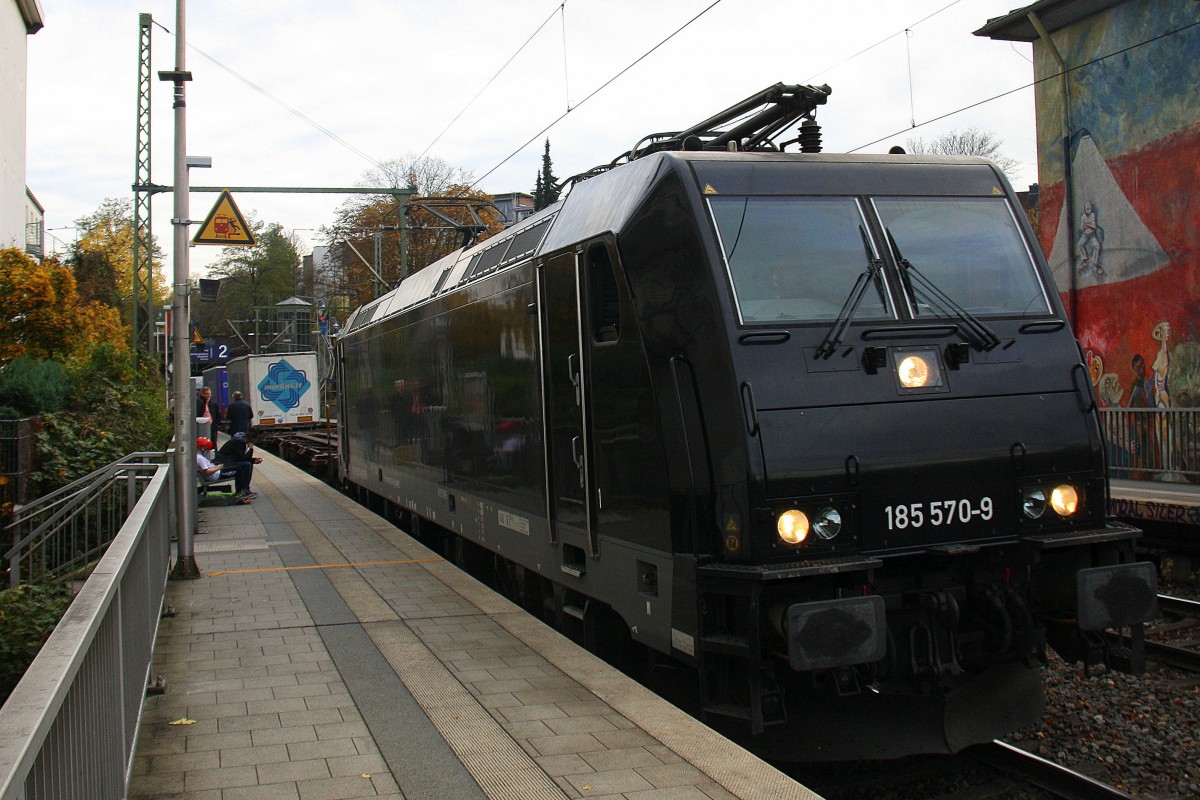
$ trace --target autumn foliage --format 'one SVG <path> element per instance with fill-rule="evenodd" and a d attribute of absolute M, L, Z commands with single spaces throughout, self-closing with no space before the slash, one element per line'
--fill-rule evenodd
<path fill-rule="evenodd" d="M 20 356 L 69 362 L 88 358 L 96 344 L 110 343 L 128 352 L 127 335 L 117 309 L 96 301 L 81 302 L 74 276 L 69 268 L 52 260 L 39 264 L 17 249 L 0 249 L 0 297 L 4 298 L 4 313 L 0 315 L 0 367 Z"/>

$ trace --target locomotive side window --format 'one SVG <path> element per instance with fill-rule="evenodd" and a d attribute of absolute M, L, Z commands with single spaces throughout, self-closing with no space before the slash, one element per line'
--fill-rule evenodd
<path fill-rule="evenodd" d="M 603 245 L 595 245 L 589 249 L 587 257 L 587 273 L 590 320 L 593 341 L 597 343 L 615 342 L 619 339 L 620 301 L 618 288 L 614 271 L 607 248 Z"/>
<path fill-rule="evenodd" d="M 1007 203 L 1003 198 L 972 197 L 944 198 L 876 198 L 873 203 L 889 237 L 889 245 L 898 261 L 907 261 L 939 289 L 971 314 L 997 314 L 1043 315 L 1050 312 L 1049 302 L 1035 271 L 1035 267 Z M 914 316 L 919 318 L 937 315 L 936 303 L 930 303 L 918 287 L 913 286 Z"/>
<path fill-rule="evenodd" d="M 743 324 L 790 323 L 834 320 L 857 281 L 877 256 L 865 235 L 866 223 L 857 201 L 851 197 L 724 197 L 709 197 L 709 204 L 715 221 Z M 856 319 L 894 317 L 881 275 L 867 291 L 856 313 Z"/>

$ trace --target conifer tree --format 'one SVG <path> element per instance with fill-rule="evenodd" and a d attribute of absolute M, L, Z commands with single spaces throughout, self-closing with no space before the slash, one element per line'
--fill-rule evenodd
<path fill-rule="evenodd" d="M 558 200 L 560 191 L 557 185 L 557 179 L 553 173 L 549 139 L 546 138 L 541 170 L 537 177 L 534 194 L 534 202 L 535 210 L 540 210 L 552 204 Z"/>

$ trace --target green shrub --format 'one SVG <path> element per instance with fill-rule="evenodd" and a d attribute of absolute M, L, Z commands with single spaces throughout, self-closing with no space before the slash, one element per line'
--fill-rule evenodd
<path fill-rule="evenodd" d="M 73 597 L 72 589 L 61 583 L 23 585 L 0 591 L 0 705 L 7 699 L 69 606 Z"/>
<path fill-rule="evenodd" d="M 44 412 L 57 412 L 66 406 L 70 388 L 69 381 L 61 365 L 54 361 L 40 360 L 23 356 L 15 359 L 0 371 L 0 407 L 6 406 L 19 411 L 15 418 L 37 415 Z"/>
<path fill-rule="evenodd" d="M 138 370 L 127 356 L 113 348 L 102 345 L 95 348 L 88 360 L 72 365 L 69 375 L 71 388 L 69 407 L 57 413 L 42 415 L 43 429 L 37 440 L 36 467 L 32 475 L 37 494 L 44 494 L 134 452 L 143 451 L 163 451 L 169 443 L 172 429 L 163 398 L 165 389 L 156 364 L 146 363 Z"/>

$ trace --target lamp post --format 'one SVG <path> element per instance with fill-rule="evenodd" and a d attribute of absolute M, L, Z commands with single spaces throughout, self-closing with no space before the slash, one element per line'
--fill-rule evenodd
<path fill-rule="evenodd" d="M 186 84 L 193 77 L 186 69 L 186 0 L 176 0 L 176 31 L 175 70 L 159 73 L 159 79 L 174 83 L 174 212 L 172 217 L 174 252 L 174 279 L 172 309 L 173 386 L 175 443 L 175 480 L 177 559 L 171 573 L 172 579 L 197 579 L 201 575 L 195 559 L 193 539 L 196 515 L 195 404 L 191 394 L 190 368 L 189 263 L 189 180 L 186 150 Z"/>

